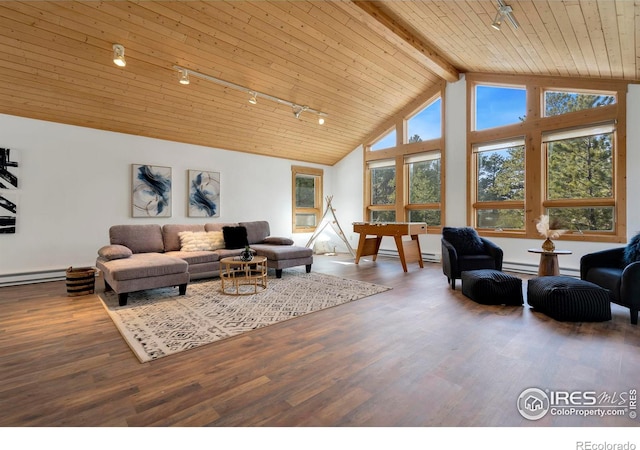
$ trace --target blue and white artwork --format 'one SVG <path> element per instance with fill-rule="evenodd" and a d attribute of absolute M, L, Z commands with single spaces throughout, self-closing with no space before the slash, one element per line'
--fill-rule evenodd
<path fill-rule="evenodd" d="M 132 183 L 132 213 L 133 217 L 171 217 L 172 187 L 171 168 L 167 167 L 147 165 L 133 164 L 132 167 L 133 176 Z"/>
<path fill-rule="evenodd" d="M 189 190 L 188 217 L 220 217 L 220 173 L 208 171 L 188 170 L 188 174 Z"/>
<path fill-rule="evenodd" d="M 18 189 L 18 176 L 17 172 L 18 168 L 17 151 L 6 148 L 0 148 L 0 189 Z"/>
<path fill-rule="evenodd" d="M 0 234 L 16 234 L 17 207 L 17 199 L 15 194 L 11 192 L 4 192 L 0 191 Z"/>

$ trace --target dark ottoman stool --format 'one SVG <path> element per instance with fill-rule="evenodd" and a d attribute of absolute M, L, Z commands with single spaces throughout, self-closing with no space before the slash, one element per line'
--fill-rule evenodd
<path fill-rule="evenodd" d="M 463 271 L 461 275 L 462 283 L 462 293 L 466 296 L 478 303 L 489 305 L 509 305 L 518 306 L 523 305 L 522 280 L 519 278 L 497 270 L 489 269 L 481 269 L 483 270 Z"/>
<path fill-rule="evenodd" d="M 527 291 L 527 301 L 530 306 L 556 320 L 560 321 L 583 322 L 595 322 L 611 320 L 611 311 L 609 291 L 593 283 L 578 279 L 564 276 L 545 276 L 528 280 Z"/>

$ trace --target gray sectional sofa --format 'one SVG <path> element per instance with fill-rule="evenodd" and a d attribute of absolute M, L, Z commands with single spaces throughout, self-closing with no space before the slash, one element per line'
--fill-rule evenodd
<path fill-rule="evenodd" d="M 219 275 L 220 259 L 230 256 L 239 256 L 245 246 L 240 243 L 246 229 L 246 242 L 255 254 L 267 257 L 267 267 L 275 269 L 276 277 L 281 278 L 283 269 L 302 265 L 306 266 L 306 271 L 310 272 L 313 261 L 313 253 L 311 249 L 294 245 L 291 239 L 270 236 L 270 228 L 267 220 L 235 223 L 114 225 L 109 230 L 110 244 L 99 249 L 96 266 L 103 274 L 106 290 L 113 290 L 119 295 L 119 302 L 122 307 L 127 303 L 128 293 L 160 287 L 178 286 L 180 295 L 184 295 L 189 281 Z M 207 234 L 225 235 L 224 247 L 211 250 L 197 250 L 186 251 L 183 245 L 185 236 L 184 232 L 191 232 L 201 235 L 205 232 L 220 232 Z M 238 234 L 242 238 L 237 240 Z M 235 242 L 231 243 L 231 237 Z"/>

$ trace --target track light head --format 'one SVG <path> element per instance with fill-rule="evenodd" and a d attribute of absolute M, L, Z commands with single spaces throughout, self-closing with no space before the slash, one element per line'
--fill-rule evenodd
<path fill-rule="evenodd" d="M 125 67 L 126 65 L 125 55 L 124 57 L 125 50 L 124 47 L 120 44 L 113 44 L 112 48 L 113 48 L 113 63 L 120 67 Z"/>
<path fill-rule="evenodd" d="M 308 107 L 306 106 L 302 106 L 294 104 L 292 107 L 293 113 L 295 118 L 299 119 L 301 113 L 308 109 Z"/>
<path fill-rule="evenodd" d="M 491 26 L 496 30 L 498 30 L 499 31 L 501 27 L 502 17 L 502 15 L 499 10 Z"/>
<path fill-rule="evenodd" d="M 181 75 L 179 80 L 180 84 L 186 85 L 190 84 L 189 75 L 188 71 L 185 69 L 183 70 L 181 70 L 180 73 Z"/>
<path fill-rule="evenodd" d="M 253 105 L 257 104 L 257 100 L 256 96 L 257 96 L 256 92 L 251 91 L 249 92 L 250 96 L 249 103 Z"/>
<path fill-rule="evenodd" d="M 318 118 L 318 123 L 319 125 L 323 125 L 325 122 L 325 121 L 324 117 L 320 116 Z"/>

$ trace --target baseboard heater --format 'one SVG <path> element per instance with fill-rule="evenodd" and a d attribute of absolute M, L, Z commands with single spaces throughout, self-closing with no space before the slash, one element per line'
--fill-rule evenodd
<path fill-rule="evenodd" d="M 537 275 L 538 269 L 538 264 L 518 262 L 503 261 L 503 270 L 506 271 L 531 275 Z M 441 263 L 441 254 L 429 253 L 422 253 L 423 262 Z M 579 277 L 580 273 L 579 269 L 566 267 L 560 267 L 560 274 L 566 276 Z M 381 255 L 394 258 L 399 258 L 397 250 L 387 249 L 380 249 L 378 254 Z"/>
<path fill-rule="evenodd" d="M 37 271 L 13 273 L 9 274 L 0 274 L 0 287 L 7 286 L 38 283 L 45 282 L 57 281 L 66 279 L 66 272 L 67 268 L 62 269 L 54 269 Z"/>

